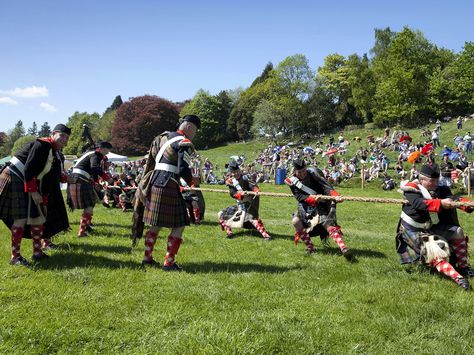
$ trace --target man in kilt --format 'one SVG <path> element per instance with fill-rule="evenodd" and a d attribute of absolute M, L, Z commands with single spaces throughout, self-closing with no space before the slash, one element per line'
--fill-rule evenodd
<path fill-rule="evenodd" d="M 163 227 L 172 229 L 167 239 L 167 251 L 162 269 L 166 271 L 177 271 L 181 270 L 180 266 L 174 261 L 180 247 L 185 226 L 190 224 L 185 202 L 180 190 L 180 178 L 184 179 L 189 186 L 194 186 L 190 167 L 191 157 L 194 151 L 192 140 L 201 124 L 198 115 L 187 115 L 182 119 L 177 132 L 164 132 L 155 138 L 151 146 L 147 162 L 136 196 L 144 205 L 143 222 L 151 226 L 145 237 L 145 248 L 142 266 L 159 266 L 158 262 L 154 261 L 152 254 L 159 232 Z"/>
<path fill-rule="evenodd" d="M 401 188 L 408 203 L 403 205 L 402 211 L 398 227 L 396 242 L 401 264 L 408 264 L 420 261 L 422 257 L 421 253 L 422 242 L 420 235 L 425 233 L 434 235 L 448 243 L 452 252 L 454 253 L 456 270 L 449 261 L 441 258 L 430 261 L 430 266 L 434 266 L 438 271 L 452 279 L 465 290 L 469 289 L 468 277 L 474 276 L 474 272 L 468 264 L 467 251 L 467 239 L 459 223 L 456 208 L 452 205 L 453 201 L 467 202 L 467 199 L 454 196 L 448 186 L 439 186 L 440 171 L 436 165 L 425 164 L 420 170 L 418 179 L 409 182 Z M 463 211 L 471 213 L 474 209 L 467 207 L 459 207 Z M 415 252 L 415 258 L 410 254 L 408 246 Z M 432 223 L 436 219 L 439 223 Z"/>
<path fill-rule="evenodd" d="M 96 187 L 99 183 L 99 178 L 112 183 L 110 176 L 106 172 L 106 156 L 113 147 L 109 142 L 101 141 L 94 150 L 85 153 L 79 158 L 73 168 L 71 176 L 67 187 L 68 204 L 71 209 L 83 209 L 78 233 L 78 237 L 85 237 L 88 231 L 92 230 L 91 226 L 93 214 L 93 209 L 96 203 L 99 199 L 97 194 Z"/>
<path fill-rule="evenodd" d="M 307 168 L 305 161 L 301 159 L 295 159 L 293 162 L 293 176 L 285 178 L 285 182 L 290 188 L 294 196 L 298 202 L 298 211 L 293 217 L 292 223 L 295 229 L 295 244 L 301 239 L 305 244 L 308 253 L 314 253 L 315 249 L 311 239 L 312 236 L 319 235 L 325 240 L 328 236 L 336 242 L 343 256 L 349 261 L 354 260 L 352 252 L 345 244 L 342 231 L 336 220 L 336 202 L 321 199 L 316 195 L 323 195 L 332 196 L 337 199 L 340 195 L 333 188 L 324 178 L 318 170 Z"/>
<path fill-rule="evenodd" d="M 25 145 L 13 157 L 0 174 L 0 217 L 11 230 L 11 257 L 10 264 L 28 266 L 29 262 L 21 256 L 20 249 L 22 239 L 25 234 L 26 227 L 28 227 L 33 241 L 33 261 L 40 261 L 48 256 L 42 252 L 42 241 L 45 229 L 45 223 L 56 223 L 60 228 L 50 228 L 58 232 L 68 229 L 69 225 L 65 211 L 64 203 L 61 196 L 62 205 L 55 206 L 58 213 L 53 215 L 47 213 L 49 196 L 58 192 L 63 170 L 60 150 L 67 144 L 71 130 L 63 124 L 58 124 L 54 128 L 50 137 L 44 138 L 39 138 L 32 142 Z M 44 247 L 48 246 L 49 242 L 45 241 Z M 61 206 L 64 211 L 60 211 Z"/>
<path fill-rule="evenodd" d="M 237 201 L 237 205 L 233 205 L 226 208 L 218 213 L 219 220 L 222 230 L 226 231 L 227 237 L 233 238 L 232 225 L 235 224 L 242 228 L 255 228 L 262 236 L 266 240 L 270 240 L 271 237 L 266 230 L 261 219 L 259 217 L 259 188 L 256 184 L 252 182 L 249 175 L 243 174 L 238 163 L 234 160 L 228 165 L 232 176 L 226 180 L 226 185 L 228 186 L 230 195 Z M 246 195 L 244 191 L 251 191 L 257 194 Z M 237 220 L 239 223 L 232 223 Z"/>

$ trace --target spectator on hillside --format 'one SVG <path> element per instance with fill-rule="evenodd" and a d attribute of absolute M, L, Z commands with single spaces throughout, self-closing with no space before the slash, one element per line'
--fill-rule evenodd
<path fill-rule="evenodd" d="M 440 166 L 440 173 L 441 175 L 439 181 L 439 186 L 444 186 L 451 187 L 452 185 L 451 173 L 454 169 L 454 165 L 449 161 L 449 156 L 446 154 L 444 154 L 443 159 L 443 161 Z"/>
<path fill-rule="evenodd" d="M 468 132 L 463 138 L 464 143 L 465 147 L 466 154 L 472 154 L 472 137 L 470 132 Z"/>
<path fill-rule="evenodd" d="M 463 128 L 462 127 L 463 120 L 461 116 L 460 115 L 457 119 L 457 128 L 458 130 Z"/>
<path fill-rule="evenodd" d="M 440 147 L 440 144 L 438 130 L 437 128 L 433 130 L 431 138 L 432 140 L 434 150 L 437 146 Z"/>

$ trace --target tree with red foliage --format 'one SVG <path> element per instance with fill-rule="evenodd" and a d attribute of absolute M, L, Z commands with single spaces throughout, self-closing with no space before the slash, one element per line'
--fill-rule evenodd
<path fill-rule="evenodd" d="M 179 113 L 176 105 L 168 100 L 155 96 L 147 95 L 136 97 L 124 103 L 118 108 L 115 120 L 112 129 L 112 138 L 111 142 L 114 146 L 114 150 L 118 153 L 129 155 L 141 155 L 146 153 L 155 136 L 167 130 L 175 130 L 179 119 Z"/>

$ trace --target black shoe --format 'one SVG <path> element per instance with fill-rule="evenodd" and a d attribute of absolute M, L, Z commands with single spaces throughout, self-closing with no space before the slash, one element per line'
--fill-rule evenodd
<path fill-rule="evenodd" d="M 354 261 L 355 259 L 354 255 L 353 254 L 351 249 L 347 248 L 342 251 L 342 255 L 349 261 Z"/>
<path fill-rule="evenodd" d="M 165 271 L 180 271 L 183 269 L 176 263 L 174 263 L 168 266 L 164 265 L 163 264 L 162 270 Z"/>
<path fill-rule="evenodd" d="M 47 254 L 43 253 L 40 255 L 33 255 L 32 257 L 32 261 L 37 262 L 50 258 L 49 257 Z"/>
<path fill-rule="evenodd" d="M 272 239 L 270 235 L 269 237 L 265 237 L 263 238 L 265 242 L 266 241 L 271 241 Z"/>
<path fill-rule="evenodd" d="M 463 290 L 468 291 L 470 290 L 470 286 L 468 280 L 464 278 L 459 278 L 461 279 L 457 279 L 456 282 Z"/>
<path fill-rule="evenodd" d="M 95 228 L 94 230 L 93 225 L 89 225 L 89 223 L 85 229 L 86 232 L 89 233 L 93 234 L 95 232 Z"/>
<path fill-rule="evenodd" d="M 153 258 L 151 261 L 143 260 L 141 263 L 141 267 L 142 269 L 148 267 L 160 267 L 160 264 L 156 261 Z"/>
<path fill-rule="evenodd" d="M 468 265 L 467 267 L 461 268 L 458 270 L 461 275 L 467 278 L 469 278 L 474 277 L 474 270 L 472 270 Z"/>
<path fill-rule="evenodd" d="M 10 265 L 19 266 L 24 266 L 28 267 L 32 265 L 28 262 L 28 260 L 21 256 L 20 256 L 14 259 L 10 260 Z"/>
<path fill-rule="evenodd" d="M 232 234 L 227 234 L 227 239 L 233 239 L 234 235 Z"/>

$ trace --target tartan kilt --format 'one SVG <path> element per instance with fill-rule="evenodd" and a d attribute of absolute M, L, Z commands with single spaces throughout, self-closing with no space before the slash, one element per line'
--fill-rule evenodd
<path fill-rule="evenodd" d="M 144 223 L 153 226 L 173 228 L 186 226 L 190 224 L 188 213 L 187 213 L 185 201 L 176 182 L 170 179 L 165 187 L 152 186 L 150 194 L 146 200 L 143 219 Z"/>
<path fill-rule="evenodd" d="M 94 207 L 98 201 L 98 197 L 96 193 L 92 184 L 88 183 L 82 183 L 78 181 L 75 183 L 69 183 L 67 189 L 68 205 L 72 210 L 77 209 L 84 209 L 90 207 Z"/>
<path fill-rule="evenodd" d="M 28 217 L 28 206 L 29 194 L 24 192 L 24 183 L 22 179 L 10 172 L 9 168 L 5 168 L 0 175 L 0 218 L 5 221 L 10 221 L 12 222 L 17 219 L 24 219 Z"/>

